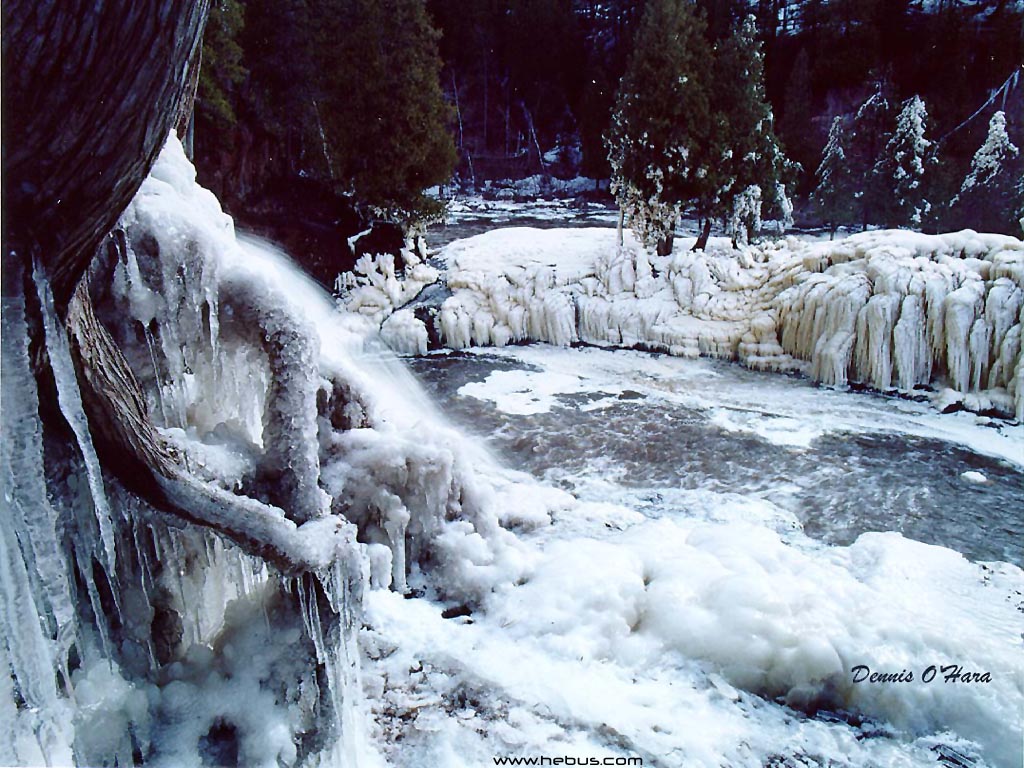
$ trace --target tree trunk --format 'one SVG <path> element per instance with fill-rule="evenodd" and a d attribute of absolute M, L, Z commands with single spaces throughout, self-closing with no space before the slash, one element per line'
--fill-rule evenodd
<path fill-rule="evenodd" d="M 99 4 L 88 0 L 41 3 L 31 0 L 8 0 L 2 7 L 5 130 L 2 150 L 4 217 L 3 250 L 6 259 L 13 252 L 30 270 L 33 257 L 39 257 L 50 279 L 58 312 L 63 314 L 79 280 L 103 237 L 109 232 L 142 183 L 177 120 L 207 16 L 209 0 L 111 0 Z"/>
<path fill-rule="evenodd" d="M 38 258 L 52 292 L 56 311 L 65 320 L 86 413 L 105 467 L 156 507 L 212 528 L 287 572 L 323 566 L 311 560 L 297 524 L 316 516 L 305 502 L 290 509 L 293 519 L 262 503 L 204 484 L 191 475 L 182 457 L 150 422 L 141 389 L 121 351 L 93 312 L 87 279 L 82 279 L 97 248 L 140 187 L 171 130 L 187 110 L 188 82 L 196 83 L 194 66 L 210 0 L 155 0 L 143 3 L 115 0 L 98 4 L 82 0 L 41 4 L 24 0 L 11 0 L 3 5 L 3 62 L 7 76 L 3 96 L 7 123 L 3 136 L 3 195 L 7 206 L 3 243 L 4 257 L 27 273 Z"/>
<path fill-rule="evenodd" d="M 186 467 L 185 457 L 169 443 L 150 420 L 142 390 L 121 351 L 94 313 L 87 276 L 80 281 L 68 309 L 67 324 L 84 406 L 96 447 L 104 466 L 116 474 L 127 487 L 161 511 L 210 528 L 239 545 L 245 551 L 270 562 L 283 573 L 295 573 L 324 567 L 327 563 L 317 561 L 315 548 L 306 547 L 304 532 L 296 525 L 313 517 L 306 509 L 283 511 L 250 498 L 233 494 L 197 480 Z M 319 539 L 345 524 L 342 518 L 334 517 L 315 533 Z M 294 496 L 295 501 L 303 491 L 317 491 L 315 483 L 312 489 L 299 489 Z"/>
<path fill-rule="evenodd" d="M 659 256 L 667 256 L 671 255 L 674 243 L 674 232 L 668 232 L 659 240 L 656 247 L 656 251 Z"/>
<path fill-rule="evenodd" d="M 710 216 L 704 220 L 703 228 L 692 249 L 694 251 L 701 251 L 705 250 L 710 236 L 712 221 Z"/>

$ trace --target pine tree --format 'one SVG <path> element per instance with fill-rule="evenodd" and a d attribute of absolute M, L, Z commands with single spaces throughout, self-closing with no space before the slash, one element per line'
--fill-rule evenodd
<path fill-rule="evenodd" d="M 1017 186 L 1016 192 L 1017 194 L 1017 202 L 1015 214 L 1019 228 L 1016 233 L 1018 237 L 1024 236 L 1024 176 L 1022 176 Z"/>
<path fill-rule="evenodd" d="M 787 170 L 787 163 L 774 132 L 772 111 L 764 90 L 764 61 L 754 16 L 750 14 L 721 46 L 715 61 L 715 98 L 727 107 L 724 132 L 717 139 L 724 143 L 726 160 L 722 174 L 722 185 L 716 196 L 720 214 L 725 218 L 727 233 L 736 241 L 746 243 L 760 228 L 762 205 L 766 204 L 774 215 L 785 222 L 792 209 L 785 192 L 784 176 Z"/>
<path fill-rule="evenodd" d="M 333 0 L 314 37 L 314 55 L 319 68 L 322 97 L 317 106 L 336 179 L 360 200 L 388 219 L 408 227 L 439 212 L 441 206 L 423 194 L 424 189 L 448 180 L 456 159 L 453 136 L 449 128 L 451 114 L 439 84 L 438 34 L 431 24 L 423 0 Z"/>
<path fill-rule="evenodd" d="M 829 227 L 831 240 L 840 225 L 852 223 L 854 216 L 854 181 L 847 155 L 847 140 L 843 118 L 837 115 L 833 121 L 819 167 L 816 172 L 817 184 L 811 198 L 822 219 Z"/>
<path fill-rule="evenodd" d="M 931 142 L 925 137 L 927 113 L 924 102 L 916 95 L 904 103 L 896 123 L 896 128 L 885 148 L 882 159 L 876 167 L 878 189 L 887 193 L 882 212 L 883 219 L 890 225 L 921 227 L 923 216 L 929 213 L 931 206 L 924 196 L 925 189 L 924 182 L 928 152 Z"/>
<path fill-rule="evenodd" d="M 801 187 L 810 181 L 808 177 L 817 164 L 820 147 L 816 141 L 816 133 L 811 122 L 815 112 L 813 98 L 810 59 L 807 47 L 803 47 L 797 55 L 792 68 L 786 80 L 782 105 L 782 114 L 779 124 L 779 135 L 785 146 L 788 156 L 801 166 Z"/>
<path fill-rule="evenodd" d="M 876 90 L 859 108 L 855 116 L 846 152 L 856 187 L 854 194 L 862 228 L 866 228 L 869 223 L 875 223 L 880 212 L 885 206 L 886 191 L 882 189 L 876 169 L 884 149 L 890 138 L 889 127 L 892 123 L 892 107 L 886 95 L 886 85 L 881 81 L 876 84 Z"/>
<path fill-rule="evenodd" d="M 974 156 L 968 173 L 964 180 L 958 193 L 950 203 L 954 226 L 961 226 L 983 231 L 1012 233 L 1017 230 L 1021 174 L 1020 151 L 1010 140 L 1006 130 L 1005 114 L 999 110 L 991 118 L 986 139 Z"/>
<path fill-rule="evenodd" d="M 717 189 L 719 161 L 709 143 L 715 123 L 710 102 L 710 49 L 705 37 L 705 19 L 688 0 L 649 0 L 635 40 L 635 47 L 619 89 L 613 121 L 607 139 L 612 175 L 612 190 L 622 210 L 629 214 L 634 231 L 645 244 L 656 245 L 660 254 L 671 252 L 675 224 L 683 207 L 692 202 L 708 210 Z M 712 211 L 698 209 L 706 216 Z"/>
<path fill-rule="evenodd" d="M 238 40 L 245 23 L 244 6 L 237 0 L 218 0 L 211 4 L 210 13 L 203 39 L 202 58 L 196 102 L 197 116 L 216 131 L 223 132 L 234 127 L 237 121 L 234 104 L 234 91 L 249 73 L 243 63 L 243 50 Z"/>

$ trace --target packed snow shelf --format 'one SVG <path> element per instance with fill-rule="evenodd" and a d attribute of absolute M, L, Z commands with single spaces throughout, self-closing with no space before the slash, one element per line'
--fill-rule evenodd
<path fill-rule="evenodd" d="M 903 231 L 871 231 L 838 242 L 810 243 L 791 238 L 734 250 L 727 241 L 713 239 L 705 252 L 690 252 L 691 240 L 678 241 L 671 257 L 654 257 L 627 235 L 624 247 L 616 247 L 615 233 L 607 229 L 543 230 L 510 227 L 452 243 L 444 253 L 448 261 L 447 283 L 453 295 L 444 301 L 436 322 L 445 344 L 453 349 L 534 340 L 565 346 L 575 342 L 656 349 L 680 356 L 705 355 L 737 360 L 755 369 L 804 372 L 826 385 L 863 384 L 882 391 L 930 388 L 943 407 L 959 400 L 973 410 L 993 409 L 1021 420 L 1024 416 L 1024 386 L 1021 382 L 1021 319 L 1024 306 L 1024 243 L 1012 237 L 964 232 L 930 236 Z M 389 337 L 409 337 L 400 349 L 422 347 L 426 329 L 406 311 L 388 321 Z"/>

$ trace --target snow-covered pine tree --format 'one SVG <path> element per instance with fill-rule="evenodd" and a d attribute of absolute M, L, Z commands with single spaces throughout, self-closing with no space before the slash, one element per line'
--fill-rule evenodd
<path fill-rule="evenodd" d="M 767 205 L 771 215 L 785 222 L 791 209 L 785 190 L 784 179 L 787 163 L 774 132 L 772 111 L 764 89 L 764 58 L 754 16 L 749 14 L 721 46 L 715 60 L 715 94 L 721 103 L 727 105 L 725 129 L 719 140 L 724 143 L 725 169 L 716 198 L 728 232 L 735 242 L 745 243 L 760 230 L 763 206 Z"/>
<path fill-rule="evenodd" d="M 925 197 L 924 179 L 929 148 L 932 144 L 925 136 L 927 120 L 927 111 L 924 102 L 916 95 L 904 102 L 897 119 L 895 131 L 886 145 L 883 155 L 875 169 L 877 187 L 883 196 L 880 214 L 885 223 L 891 225 L 921 227 L 922 217 L 932 209 Z"/>
<path fill-rule="evenodd" d="M 854 181 L 847 155 L 847 137 L 842 116 L 836 116 L 833 121 L 819 167 L 816 172 L 817 185 L 812 194 L 811 198 L 819 214 L 830 230 L 830 239 L 834 239 L 835 232 L 840 225 L 852 223 L 854 216 Z"/>
<path fill-rule="evenodd" d="M 612 191 L 639 239 L 662 254 L 671 253 L 675 224 L 684 205 L 710 200 L 718 186 L 719 159 L 708 152 L 713 123 L 709 92 L 711 51 L 705 37 L 705 19 L 688 0 L 649 0 L 636 36 L 634 50 L 620 84 L 612 124 L 606 139 L 612 171 Z"/>
<path fill-rule="evenodd" d="M 880 213 L 884 208 L 887 194 L 875 169 L 890 138 L 889 126 L 893 124 L 892 107 L 886 95 L 887 88 L 884 81 L 879 81 L 874 92 L 860 107 L 855 115 L 847 148 L 847 159 L 850 163 L 855 186 L 854 193 L 856 208 L 862 228 L 871 223 L 877 223 Z"/>
<path fill-rule="evenodd" d="M 1005 113 L 998 111 L 991 118 L 986 139 L 973 157 L 970 169 L 957 194 L 950 202 L 951 218 L 954 226 L 967 227 L 977 230 L 1012 233 L 1017 231 L 1017 221 L 1020 202 L 1021 159 L 1019 149 L 1011 141 L 1007 133 Z"/>

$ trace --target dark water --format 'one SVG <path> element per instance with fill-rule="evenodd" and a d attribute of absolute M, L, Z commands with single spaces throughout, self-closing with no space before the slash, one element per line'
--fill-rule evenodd
<path fill-rule="evenodd" d="M 514 208 L 507 203 L 475 201 L 472 206 L 456 211 L 447 223 L 434 225 L 428 228 L 426 238 L 430 250 L 440 249 L 455 240 L 470 237 L 501 227 L 533 227 L 543 229 L 573 227 L 616 227 L 617 211 L 605 204 L 586 202 L 556 201 L 516 204 Z"/>
<path fill-rule="evenodd" d="M 598 475 L 628 489 L 693 489 L 761 496 L 796 515 L 809 535 L 832 543 L 848 544 L 863 532 L 894 530 L 916 540 L 950 547 L 975 560 L 1004 560 L 1024 565 L 1024 471 L 1007 462 L 978 454 L 956 444 L 897 433 L 828 433 L 814 440 L 808 448 L 795 449 L 774 444 L 753 433 L 729 431 L 714 423 L 706 409 L 686 407 L 662 398 L 626 391 L 610 406 L 585 412 L 578 405 L 604 394 L 562 395 L 550 412 L 524 416 L 502 413 L 492 403 L 456 394 L 465 383 L 485 380 L 493 370 L 531 370 L 530 366 L 512 359 L 474 355 L 449 355 L 409 361 L 412 368 L 449 415 L 467 430 L 488 438 L 491 447 L 510 465 L 574 491 L 577 480 Z M 752 373 L 726 363 L 716 368 L 727 388 L 730 376 L 748 376 Z M 980 485 L 965 482 L 959 475 L 967 470 L 981 471 L 990 482 Z"/>

